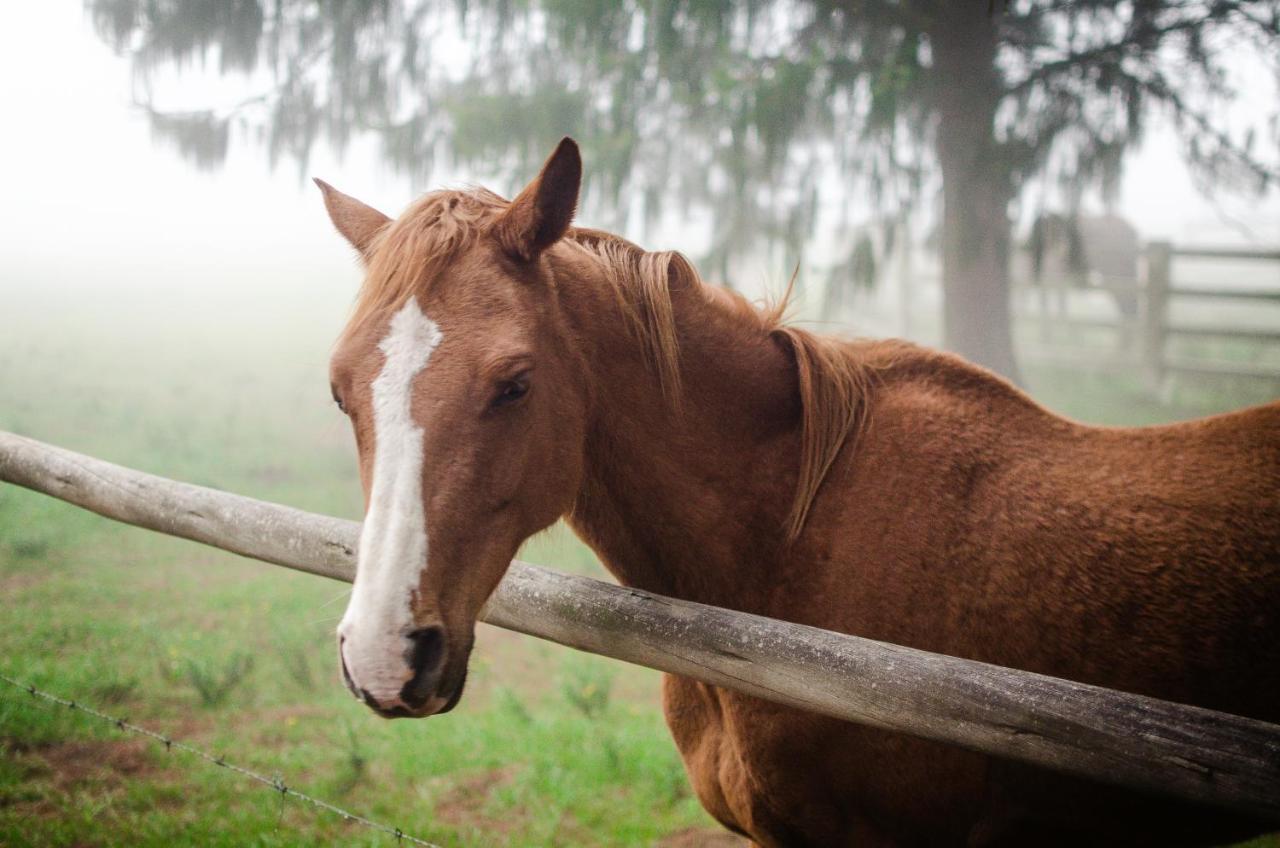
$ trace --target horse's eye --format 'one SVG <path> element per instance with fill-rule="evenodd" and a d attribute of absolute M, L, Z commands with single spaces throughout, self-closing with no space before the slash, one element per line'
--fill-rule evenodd
<path fill-rule="evenodd" d="M 335 394 L 333 399 L 339 410 L 345 414 L 347 411 L 342 399 Z"/>
<path fill-rule="evenodd" d="M 521 374 L 515 378 L 504 381 L 499 384 L 497 393 L 492 402 L 492 407 L 502 407 L 515 403 L 524 397 L 529 389 L 528 374 Z"/>

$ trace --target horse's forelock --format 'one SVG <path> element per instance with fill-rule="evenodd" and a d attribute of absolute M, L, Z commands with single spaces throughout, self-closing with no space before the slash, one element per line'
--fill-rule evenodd
<path fill-rule="evenodd" d="M 367 273 L 359 291 L 348 323 L 339 339 L 339 343 L 352 337 L 378 316 L 392 314 L 413 296 L 423 294 L 440 279 L 447 265 L 476 242 L 490 221 L 507 205 L 507 201 L 487 190 L 478 188 L 465 190 L 443 190 L 424 195 L 375 238 L 371 245 Z"/>

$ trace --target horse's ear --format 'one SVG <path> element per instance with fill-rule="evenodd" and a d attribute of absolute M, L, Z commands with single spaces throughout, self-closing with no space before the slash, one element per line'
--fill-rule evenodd
<path fill-rule="evenodd" d="M 337 190 L 318 178 L 312 178 L 322 193 L 325 205 L 332 222 L 341 235 L 359 252 L 362 258 L 367 260 L 370 247 L 374 238 L 391 220 L 388 216 Z"/>
<path fill-rule="evenodd" d="M 508 254 L 521 261 L 531 261 L 562 237 L 569 228 L 577 205 L 582 173 L 582 165 L 578 146 L 571 138 L 565 137 L 548 159 L 539 174 L 516 198 L 494 226 L 494 234 Z"/>

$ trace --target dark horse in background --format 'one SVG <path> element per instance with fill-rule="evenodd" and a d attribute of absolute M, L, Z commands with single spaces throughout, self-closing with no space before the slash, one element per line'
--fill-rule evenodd
<path fill-rule="evenodd" d="M 1139 233 L 1129 221 L 1115 214 L 1095 215 L 1044 213 L 1035 218 L 1025 245 L 1029 270 L 1029 281 L 1041 289 L 1043 311 L 1052 311 L 1058 320 L 1066 316 L 1066 291 L 1104 288 L 1115 302 L 1118 314 L 1118 347 L 1123 351 L 1130 346 L 1140 309 L 1138 290 L 1142 245 Z"/>
<path fill-rule="evenodd" d="M 1184 424 L 1137 429 L 1100 429 L 1054 416 L 1003 380 L 956 357 L 896 341 L 845 341 L 809 333 L 704 282 L 681 255 L 646 251 L 614 235 L 571 226 L 582 174 L 578 148 L 567 138 L 514 202 L 480 190 L 429 193 L 394 220 L 322 184 L 333 222 L 362 256 L 368 274 L 330 366 L 335 399 L 352 421 L 367 504 L 353 595 L 338 632 L 342 670 L 352 692 L 383 716 L 424 716 L 449 710 L 461 696 L 478 613 L 526 538 L 564 517 L 622 583 L 662 594 L 1277 722 L 1280 704 L 1280 403 Z M 718 821 L 762 845 L 1208 845 L 1263 832 L 1268 824 L 785 707 L 680 677 L 665 678 L 664 711 L 698 798 Z"/>

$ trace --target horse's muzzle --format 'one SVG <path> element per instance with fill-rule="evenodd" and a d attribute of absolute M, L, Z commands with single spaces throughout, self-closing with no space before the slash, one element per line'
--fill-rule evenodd
<path fill-rule="evenodd" d="M 386 701 L 378 698 L 355 682 L 348 668 L 344 649 L 345 639 L 339 638 L 339 656 L 345 685 L 353 694 L 376 713 L 384 718 L 423 717 L 448 712 L 459 702 L 465 684 L 467 656 L 462 656 L 461 671 L 453 681 L 446 680 L 447 655 L 446 650 L 446 637 L 442 626 L 431 626 L 416 630 L 407 637 L 410 643 L 405 659 L 413 674 L 395 698 Z"/>

